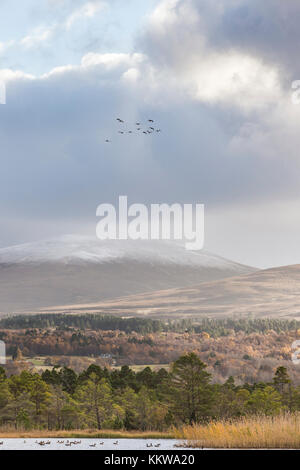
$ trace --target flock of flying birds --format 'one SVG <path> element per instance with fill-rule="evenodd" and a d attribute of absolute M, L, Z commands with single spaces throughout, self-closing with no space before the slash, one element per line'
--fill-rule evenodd
<path fill-rule="evenodd" d="M 133 134 L 134 132 L 141 133 L 148 135 L 154 133 L 160 133 L 162 129 L 156 128 L 154 126 L 154 120 L 152 119 L 148 119 L 147 126 L 149 127 L 140 127 L 143 125 L 139 122 L 135 122 L 135 131 L 131 130 L 126 130 L 123 125 L 118 131 L 118 133 L 122 135 L 129 134 Z M 116 118 L 116 121 L 118 121 L 118 123 L 122 125 L 126 122 L 120 118 Z M 111 141 L 108 137 L 105 141 L 106 143 L 110 143 Z"/>

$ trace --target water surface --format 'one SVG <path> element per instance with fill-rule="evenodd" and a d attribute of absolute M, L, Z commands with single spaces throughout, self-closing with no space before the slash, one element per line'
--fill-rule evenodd
<path fill-rule="evenodd" d="M 67 439 L 61 438 L 49 439 L 45 438 L 39 439 L 34 438 L 26 439 L 14 438 L 4 439 L 0 438 L 0 442 L 4 442 L 0 447 L 0 451 L 3 450 L 153 450 L 157 451 L 162 450 L 176 450 L 182 442 L 174 439 L 75 439 L 71 438 Z M 39 442 L 45 442 L 45 445 L 40 445 Z M 151 446 L 152 443 L 152 447 L 146 447 Z M 183 447 L 178 449 L 183 449 Z"/>

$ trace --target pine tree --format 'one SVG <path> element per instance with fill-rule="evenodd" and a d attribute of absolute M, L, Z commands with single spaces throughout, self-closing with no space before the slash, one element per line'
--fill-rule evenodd
<path fill-rule="evenodd" d="M 210 383 L 210 374 L 205 370 L 207 366 L 199 359 L 197 355 L 193 353 L 189 353 L 175 361 L 171 369 L 169 385 L 169 394 L 171 402 L 171 406 L 175 414 L 181 416 L 182 420 L 191 424 L 195 422 L 204 421 L 212 414 L 213 396 L 213 389 Z"/>

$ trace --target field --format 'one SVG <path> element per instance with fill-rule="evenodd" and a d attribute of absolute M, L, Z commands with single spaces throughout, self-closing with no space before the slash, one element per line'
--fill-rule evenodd
<path fill-rule="evenodd" d="M 143 318 L 171 319 L 194 318 L 200 319 L 206 317 L 215 318 L 226 318 L 236 316 L 259 318 L 292 319 L 299 319 L 300 308 L 299 301 L 300 264 L 257 271 L 244 275 L 206 282 L 201 282 L 190 287 L 174 288 L 149 292 L 149 288 L 145 293 L 132 295 L 90 304 L 64 305 L 51 308 L 39 309 L 39 313 L 72 313 L 81 314 L 86 312 L 113 315 L 133 316 Z"/>
<path fill-rule="evenodd" d="M 213 422 L 207 425 L 201 425 L 185 426 L 176 432 L 176 437 L 184 439 L 186 446 L 191 447 L 220 448 L 229 448 L 244 449 L 248 448 L 255 449 L 269 448 L 276 449 L 300 449 L 300 413 L 291 415 L 288 414 L 275 417 L 249 417 L 234 421 L 225 421 Z"/>
<path fill-rule="evenodd" d="M 170 364 L 152 364 L 136 365 L 134 364 L 129 366 L 135 373 L 140 372 L 144 369 L 148 367 L 150 367 L 152 370 L 157 371 L 162 368 L 164 368 L 167 370 L 169 370 L 170 366 Z M 115 366 L 117 367 L 113 367 L 113 369 L 120 370 L 121 368 L 121 366 Z"/>
<path fill-rule="evenodd" d="M 55 362 L 54 359 L 52 363 L 47 365 L 48 356 L 37 356 L 33 357 L 23 357 L 22 362 L 30 367 L 34 367 L 35 370 L 41 373 L 46 370 L 51 370 Z M 64 364 L 68 366 L 74 362 L 83 361 L 83 366 L 87 367 L 92 364 L 98 364 L 97 358 L 92 358 L 73 356 L 57 356 L 55 358 L 60 365 Z M 144 369 L 148 367 L 155 371 L 157 371 L 162 368 L 169 370 L 170 364 L 167 363 L 163 364 L 129 364 L 130 368 L 135 372 L 140 372 Z M 120 370 L 122 366 L 115 366 L 113 365 L 109 367 L 112 369 Z M 12 357 L 7 355 L 6 359 L 8 362 L 12 362 Z M 79 367 L 79 371 L 81 371 L 83 367 Z"/>

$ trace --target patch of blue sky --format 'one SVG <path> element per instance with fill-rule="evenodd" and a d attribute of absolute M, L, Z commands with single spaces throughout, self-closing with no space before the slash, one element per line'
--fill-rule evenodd
<path fill-rule="evenodd" d="M 143 26 L 145 17 L 150 13 L 158 2 L 158 0 L 149 0 L 145 1 L 137 0 L 111 0 L 107 1 L 95 0 L 21 0 L 1 0 L 0 5 L 0 68 L 18 69 L 28 73 L 39 75 L 48 72 L 55 67 L 63 66 L 67 64 L 79 64 L 83 55 L 89 52 L 105 53 L 116 52 L 133 52 L 136 36 Z"/>

